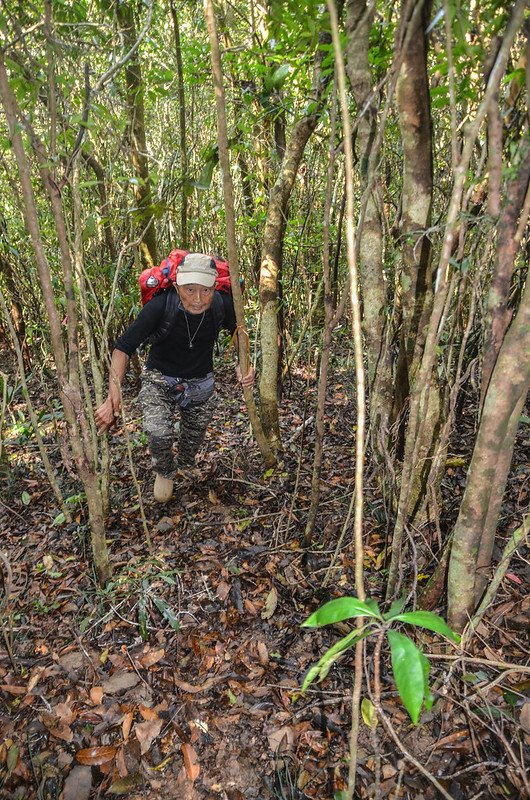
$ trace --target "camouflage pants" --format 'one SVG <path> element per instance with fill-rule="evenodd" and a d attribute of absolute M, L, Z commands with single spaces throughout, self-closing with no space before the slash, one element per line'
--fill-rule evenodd
<path fill-rule="evenodd" d="M 143 413 L 143 429 L 147 435 L 154 471 L 164 477 L 173 479 L 176 467 L 173 455 L 173 447 L 175 436 L 175 412 L 178 407 L 180 414 L 180 428 L 178 444 L 177 467 L 182 468 L 193 466 L 196 455 L 203 441 L 214 410 L 215 398 L 214 393 L 203 403 L 185 408 L 179 408 L 176 396 L 161 373 L 155 370 L 144 370 L 142 377 L 142 386 L 138 397 Z"/>

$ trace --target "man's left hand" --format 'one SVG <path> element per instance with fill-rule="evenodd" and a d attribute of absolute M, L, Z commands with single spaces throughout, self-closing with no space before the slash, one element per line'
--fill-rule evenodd
<path fill-rule="evenodd" d="M 248 371 L 243 377 L 240 366 L 238 365 L 236 368 L 236 375 L 238 380 L 244 388 L 252 388 L 255 382 L 256 371 L 254 367 L 249 367 Z"/>

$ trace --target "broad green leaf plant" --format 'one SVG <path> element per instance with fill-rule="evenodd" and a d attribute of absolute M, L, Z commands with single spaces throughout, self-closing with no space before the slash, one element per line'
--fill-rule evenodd
<path fill-rule="evenodd" d="M 434 699 L 429 687 L 429 660 L 406 634 L 394 629 L 396 623 L 403 623 L 433 631 L 456 643 L 460 642 L 460 637 L 454 633 L 440 616 L 428 611 L 403 612 L 405 599 L 396 600 L 385 614 L 381 612 L 377 603 L 372 599 L 362 600 L 350 596 L 336 599 L 325 604 L 311 615 L 301 626 L 309 628 L 316 628 L 358 617 L 366 618 L 366 622 L 362 627 L 356 628 L 331 646 L 313 667 L 309 669 L 302 687 L 303 694 L 314 680 L 321 681 L 327 676 L 332 666 L 343 653 L 361 640 L 377 633 L 386 634 L 390 648 L 393 674 L 400 697 L 414 725 L 418 723 L 421 711 L 431 709 Z"/>

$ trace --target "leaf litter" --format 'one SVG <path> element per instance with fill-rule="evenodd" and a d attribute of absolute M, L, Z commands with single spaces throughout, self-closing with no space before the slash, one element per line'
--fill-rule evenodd
<path fill-rule="evenodd" d="M 349 383 L 343 374 L 330 391 L 326 453 L 316 546 L 306 553 L 300 546 L 310 494 L 312 429 L 298 432 L 303 412 L 281 415 L 287 448 L 282 466 L 264 475 L 232 386 L 224 392 L 195 481 L 177 488 L 176 498 L 161 511 L 152 502 L 147 454 L 135 450 L 154 550 L 148 552 L 119 431 L 111 437 L 114 459 L 113 508 L 108 528 L 114 572 L 110 585 L 99 591 L 94 585 L 88 554 L 86 520 L 80 511 L 72 526 L 53 524 L 57 514 L 51 494 L 44 491 L 38 462 L 18 467 L 23 492 L 12 498 L 12 513 L 2 507 L 3 548 L 11 573 L 10 595 L 2 598 L 1 700 L 0 797 L 81 800 L 104 795 L 137 798 L 246 798 L 338 798 L 346 784 L 353 656 L 349 653 L 336 663 L 323 683 L 299 694 L 306 673 L 337 638 L 351 629 L 343 623 L 311 632 L 299 625 L 326 600 L 354 593 L 354 563 L 350 547 L 341 551 L 332 589 L 322 590 L 321 582 L 332 555 L 353 490 L 352 433 L 355 424 Z M 385 682 L 381 705 L 405 744 L 456 797 L 482 794 L 486 797 L 524 796 L 519 755 L 530 747 L 529 673 L 495 667 L 500 663 L 528 665 L 528 653 L 519 633 L 528 617 L 528 571 L 524 561 L 515 561 L 493 611 L 484 619 L 467 662 L 446 661 L 439 638 L 422 633 L 424 650 L 431 655 L 436 703 L 417 728 L 412 728 L 391 681 Z M 433 789 L 374 721 L 374 707 L 364 695 L 358 761 L 358 796 L 370 797 L 379 765 L 379 797 L 435 797 Z M 368 595 L 382 601 L 386 520 L 374 476 L 368 476 L 365 528 Z M 506 530 L 528 500 L 529 471 L 519 468 L 511 479 L 504 511 Z M 455 497 L 469 453 L 459 440 L 458 459 L 450 460 L 443 492 Z M 301 397 L 305 377 L 298 378 Z"/>

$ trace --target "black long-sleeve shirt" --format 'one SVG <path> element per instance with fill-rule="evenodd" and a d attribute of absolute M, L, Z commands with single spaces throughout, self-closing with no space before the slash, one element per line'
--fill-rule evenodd
<path fill-rule="evenodd" d="M 176 319 L 166 338 L 151 345 L 146 365 L 147 369 L 155 369 L 168 376 L 182 378 L 200 378 L 213 371 L 213 351 L 218 332 L 216 328 L 214 313 L 211 306 L 203 315 L 186 312 L 181 305 L 177 313 Z M 148 340 L 151 335 L 157 331 L 164 317 L 166 298 L 165 294 L 161 293 L 148 302 L 142 309 L 135 320 L 116 341 L 115 348 L 131 356 L 139 346 Z M 224 315 L 222 327 L 232 332 L 236 329 L 236 323 L 232 297 L 227 292 L 217 292 L 223 301 Z"/>

